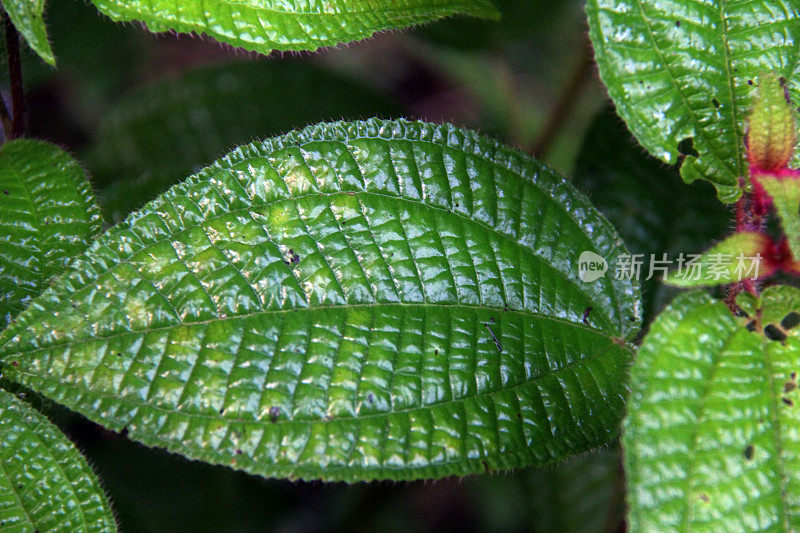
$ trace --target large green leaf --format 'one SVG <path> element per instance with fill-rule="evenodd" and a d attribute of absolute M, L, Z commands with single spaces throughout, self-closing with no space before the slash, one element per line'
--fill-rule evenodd
<path fill-rule="evenodd" d="M 153 32 L 175 31 L 182 33 L 198 33 L 208 35 L 219 41 L 249 50 L 267 54 L 274 50 L 312 50 L 367 38 L 379 31 L 401 28 L 433 21 L 449 16 L 459 14 L 495 18 L 500 15 L 489 0 L 407 0 L 400 2 L 393 0 L 251 0 L 233 3 L 222 0 L 201 1 L 191 0 L 178 3 L 166 0 L 143 1 L 115 0 L 91 0 L 98 9 L 115 21 L 142 21 Z"/>
<path fill-rule="evenodd" d="M 252 60 L 197 68 L 181 76 L 142 87 L 125 96 L 105 114 L 96 136 L 96 142 L 85 159 L 99 188 L 99 199 L 109 217 L 117 222 L 189 174 L 209 164 L 235 146 L 303 125 L 343 118 L 355 119 L 378 115 L 388 117 L 401 115 L 401 110 L 387 99 L 364 87 L 311 64 L 288 61 L 268 62 Z"/>
<path fill-rule="evenodd" d="M 686 156 L 680 172 L 687 181 L 702 178 L 714 183 L 722 201 L 734 201 L 740 194 L 738 178 L 747 174 L 743 140 L 745 120 L 754 91 L 753 83 L 762 71 L 772 71 L 788 80 L 795 102 L 800 93 L 799 55 L 796 44 L 800 35 L 800 3 L 795 0 L 725 2 L 721 0 L 587 0 L 587 11 L 592 39 L 600 72 L 620 115 L 643 146 L 662 161 L 675 163 L 682 151 Z"/>
<path fill-rule="evenodd" d="M 22 309 L 44 289 L 51 277 L 60 273 L 70 258 L 83 252 L 91 239 L 102 231 L 102 219 L 90 186 L 80 165 L 65 152 L 56 146 L 45 142 L 30 140 L 17 140 L 4 144 L 0 150 L 0 330 Z"/>
<path fill-rule="evenodd" d="M 27 532 L 31 531 L 116 531 L 116 525 L 107 500 L 95 476 L 75 446 L 45 417 L 10 393 L 0 389 L 0 530 Z"/>
<path fill-rule="evenodd" d="M 2 4 L 2 8 L 8 15 L 14 26 L 38 55 L 50 65 L 55 65 L 55 58 L 48 40 L 43 15 L 45 0 L 5 0 Z"/>
<path fill-rule="evenodd" d="M 126 428 L 132 438 L 213 463 L 222 463 L 262 475 L 338 480 L 423 478 L 547 463 L 607 441 L 616 433 L 630 352 L 625 342 L 640 324 L 636 284 L 608 276 L 591 283 L 579 282 L 577 260 L 582 251 L 592 251 L 613 265 L 625 251 L 612 227 L 574 188 L 522 153 L 448 125 L 372 120 L 366 122 L 325 124 L 241 148 L 160 197 L 96 240 L 82 258 L 2 334 L 0 353 L 5 375 L 117 431 Z"/>
<path fill-rule="evenodd" d="M 776 285 L 765 290 L 759 302 L 760 312 L 750 311 L 752 317 L 760 316 L 760 323 L 750 317 L 734 317 L 723 303 L 697 291 L 680 296 L 654 323 L 639 352 L 630 379 L 631 393 L 624 427 L 623 442 L 629 491 L 629 523 L 632 531 L 683 530 L 747 531 L 764 530 L 796 530 L 800 525 L 800 397 L 797 379 L 800 357 L 796 312 L 800 311 L 800 289 Z"/>

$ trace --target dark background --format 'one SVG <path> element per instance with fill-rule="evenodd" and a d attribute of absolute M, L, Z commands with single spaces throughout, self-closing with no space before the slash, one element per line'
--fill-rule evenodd
<path fill-rule="evenodd" d="M 50 0 L 46 17 L 59 68 L 51 69 L 26 50 L 23 71 L 29 109 L 28 135 L 61 144 L 85 164 L 110 224 L 237 145 L 324 120 L 403 117 L 449 122 L 478 130 L 535 155 L 572 180 L 611 218 L 633 252 L 696 252 L 726 229 L 728 215 L 707 187 L 693 186 L 690 194 L 677 198 L 670 191 L 683 186 L 674 170 L 644 156 L 611 110 L 592 62 L 581 2 L 572 0 L 495 0 L 504 17 L 502 23 L 456 18 L 410 31 L 385 33 L 364 42 L 312 54 L 275 54 L 265 57 L 236 50 L 199 37 L 150 34 L 137 24 L 113 24 L 80 0 Z M 534 469 L 429 482 L 344 485 L 267 480 L 140 446 L 46 403 L 46 410 L 86 454 L 110 496 L 123 531 L 537 531 L 622 531 L 623 484 L 617 445 L 545 470 Z M 646 315 L 650 317 L 669 295 L 650 282 L 644 286 Z M 2 75 L 0 87 L 7 97 L 7 76 Z"/>

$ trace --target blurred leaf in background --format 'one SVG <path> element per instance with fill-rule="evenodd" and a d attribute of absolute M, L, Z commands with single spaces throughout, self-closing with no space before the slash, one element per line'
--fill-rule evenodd
<path fill-rule="evenodd" d="M 569 174 L 585 131 L 595 113 L 602 110 L 607 94 L 594 73 L 586 32 L 583 2 L 576 0 L 553 2 L 545 0 L 500 0 L 495 2 L 503 16 L 503 23 L 474 19 L 454 18 L 412 33 L 395 33 L 384 38 L 354 45 L 355 51 L 338 50 L 320 57 L 323 62 L 384 89 L 404 103 L 414 117 L 434 122 L 443 121 L 478 130 L 532 153 L 560 172 Z"/>
<path fill-rule="evenodd" d="M 84 157 L 100 191 L 100 201 L 112 221 L 116 222 L 190 173 L 195 172 L 240 144 L 319 122 L 339 118 L 395 117 L 402 114 L 400 108 L 389 100 L 362 86 L 314 65 L 292 61 L 250 60 L 195 68 L 179 76 L 141 87 L 124 96 L 102 118 L 95 139 Z"/>
<path fill-rule="evenodd" d="M 659 261 L 665 253 L 669 261 L 675 261 L 680 254 L 696 254 L 705 250 L 710 240 L 721 238 L 729 228 L 730 212 L 717 199 L 712 185 L 700 182 L 689 185 L 682 180 L 676 167 L 667 165 L 647 155 L 628 132 L 610 107 L 595 119 L 587 133 L 575 167 L 573 183 L 588 195 L 594 204 L 606 215 L 623 238 L 631 253 L 645 255 L 642 282 L 645 324 L 679 291 L 658 282 L 665 272 L 655 269 L 652 279 L 644 280 L 650 274 L 649 261 L 651 254 Z"/>

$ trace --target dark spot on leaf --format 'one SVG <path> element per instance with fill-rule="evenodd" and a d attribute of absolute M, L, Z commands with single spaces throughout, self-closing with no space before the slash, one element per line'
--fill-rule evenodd
<path fill-rule="evenodd" d="M 499 352 L 502 352 L 502 348 L 500 343 L 490 326 L 489 323 L 484 323 L 490 334 L 492 339 L 496 345 Z"/>
<path fill-rule="evenodd" d="M 585 309 L 585 310 L 583 314 L 582 320 L 584 324 L 589 324 L 589 316 L 591 312 L 594 308 L 590 306 Z"/>
<path fill-rule="evenodd" d="M 800 313 L 792 312 L 785 316 L 781 322 L 781 327 L 785 330 L 790 330 L 800 324 Z"/>
<path fill-rule="evenodd" d="M 437 349 L 434 350 L 435 355 L 438 355 L 439 354 L 439 350 Z"/>
<path fill-rule="evenodd" d="M 490 321 L 491 323 L 495 323 L 495 319 L 492 317 L 490 317 Z"/>
<path fill-rule="evenodd" d="M 754 83 L 752 79 L 749 79 L 747 82 L 748 84 L 752 86 Z"/>
<path fill-rule="evenodd" d="M 9 195 L 10 194 L 8 190 L 3 190 L 3 194 L 5 195 Z"/>
<path fill-rule="evenodd" d="M 242 455 L 243 451 L 240 449 L 236 449 L 235 452 L 236 455 Z"/>
<path fill-rule="evenodd" d="M 694 141 L 693 137 L 687 137 L 679 142 L 677 147 L 680 154 L 684 156 L 690 156 L 699 157 L 699 153 L 694 147 Z"/>
<path fill-rule="evenodd" d="M 522 417 L 521 413 L 517 413 L 517 416 L 519 420 L 522 420 L 523 417 Z"/>
<path fill-rule="evenodd" d="M 750 320 L 746 325 L 746 329 L 751 332 L 755 331 L 756 329 L 756 321 L 754 320 Z"/>
<path fill-rule="evenodd" d="M 794 404 L 793 400 L 790 400 L 792 399 L 785 397 L 780 398 L 782 399 L 783 403 L 787 405 L 788 406 L 793 406 Z"/>
<path fill-rule="evenodd" d="M 797 376 L 797 373 L 796 372 L 792 372 L 790 376 L 792 380 L 795 380 Z"/>
<path fill-rule="evenodd" d="M 12 366 L 17 367 L 19 366 L 19 362 L 15 360 L 11 362 Z"/>
<path fill-rule="evenodd" d="M 748 461 L 753 459 L 754 453 L 754 447 L 752 444 L 748 444 L 745 448 L 743 454 L 744 452 L 744 456 Z"/>
<path fill-rule="evenodd" d="M 225 410 L 224 408 L 220 408 L 219 411 L 218 411 L 220 415 L 223 415 L 224 414 Z"/>
<path fill-rule="evenodd" d="M 781 76 L 778 81 L 779 81 L 780 86 L 785 86 L 787 82 L 787 80 L 785 77 Z"/>
<path fill-rule="evenodd" d="M 787 393 L 791 392 L 797 389 L 797 383 L 794 381 L 786 381 L 784 385 L 784 392 Z"/>
<path fill-rule="evenodd" d="M 368 403 L 372 404 L 373 402 L 374 404 L 374 398 L 375 400 L 373 393 L 369 393 L 367 399 Z"/>
<path fill-rule="evenodd" d="M 272 423 L 275 423 L 280 415 L 281 411 L 280 407 L 274 406 L 269 409 L 269 418 Z"/>
<path fill-rule="evenodd" d="M 700 500 L 706 503 L 708 503 L 710 500 L 709 496 L 705 493 L 700 493 L 698 496 Z"/>
<path fill-rule="evenodd" d="M 634 321 L 637 319 L 633 316 L 629 316 L 628 319 L 630 321 Z"/>
<path fill-rule="evenodd" d="M 718 110 L 720 107 L 720 103 L 716 98 L 712 98 L 712 103 Z"/>
<path fill-rule="evenodd" d="M 675 26 L 678 28 L 682 27 L 681 26 L 681 21 L 677 20 L 679 21 L 675 21 Z"/>
<path fill-rule="evenodd" d="M 779 327 L 773 324 L 768 324 L 764 329 L 764 333 L 767 338 L 774 341 L 781 342 L 781 343 L 785 341 L 787 337 L 786 333 Z"/>

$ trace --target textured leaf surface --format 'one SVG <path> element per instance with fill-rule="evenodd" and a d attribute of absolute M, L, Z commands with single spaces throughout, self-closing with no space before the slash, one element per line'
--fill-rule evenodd
<path fill-rule="evenodd" d="M 104 117 L 96 136 L 97 142 L 85 158 L 99 189 L 98 198 L 111 221 L 117 222 L 185 177 L 211 163 L 235 146 L 297 127 L 334 119 L 356 119 L 377 116 L 389 118 L 403 114 L 398 107 L 365 87 L 307 63 L 254 61 L 250 60 L 195 69 L 178 78 L 159 82 L 138 89 L 123 97 Z"/>
<path fill-rule="evenodd" d="M 208 35 L 219 41 L 250 50 L 266 54 L 274 50 L 313 50 L 369 37 L 378 31 L 401 28 L 433 21 L 450 15 L 465 14 L 483 17 L 498 17 L 498 12 L 488 0 L 381 0 L 248 0 L 234 3 L 222 0 L 201 1 L 191 0 L 178 3 L 166 0 L 143 1 L 139 0 L 92 0 L 98 9 L 115 21 L 142 21 L 154 32 L 175 31 L 181 33 L 199 33 Z"/>
<path fill-rule="evenodd" d="M 631 392 L 623 436 L 629 492 L 629 523 L 632 531 L 694 530 L 727 531 L 796 530 L 800 524 L 800 396 L 796 374 L 800 369 L 800 343 L 793 313 L 800 311 L 800 290 L 786 286 L 766 288 L 761 299 L 761 324 L 749 324 L 750 318 L 734 317 L 723 303 L 697 291 L 682 295 L 655 321 L 638 354 L 631 373 Z"/>
<path fill-rule="evenodd" d="M 800 4 L 795 0 L 747 0 L 734 2 L 690 0 L 587 0 L 587 11 L 591 35 L 600 72 L 620 115 L 643 146 L 662 161 L 675 163 L 682 151 L 687 154 L 680 172 L 688 182 L 700 177 L 714 183 L 722 200 L 730 203 L 740 195 L 738 178 L 747 174 L 743 140 L 744 124 L 754 91 L 753 83 L 761 72 L 769 71 L 788 79 L 794 102 L 798 101 L 800 82 L 797 42 L 800 37 Z"/>
<path fill-rule="evenodd" d="M 48 40 L 43 15 L 45 0 L 6 0 L 2 3 L 2 7 L 8 15 L 15 27 L 35 52 L 46 62 L 51 65 L 55 66 L 55 58 Z"/>
<path fill-rule="evenodd" d="M 89 241 L 102 230 L 102 220 L 89 183 L 78 163 L 58 147 L 41 141 L 18 140 L 5 143 L 0 150 L 0 329 L 6 326 L 11 319 L 44 289 L 51 277 L 60 273 L 68 260 L 84 251 Z"/>
<path fill-rule="evenodd" d="M 94 474 L 73 444 L 45 417 L 10 393 L 0 389 L 0 530 L 7 531 L 116 531 L 116 525 L 106 498 Z"/>
<path fill-rule="evenodd" d="M 638 329 L 638 291 L 630 282 L 604 278 L 586 285 L 578 281 L 577 256 L 589 249 L 613 263 L 624 250 L 610 225 L 571 186 L 525 155 L 449 125 L 373 121 L 325 124 L 242 148 L 173 189 L 98 239 L 74 266 L 0 337 L 6 375 L 118 431 L 126 427 L 133 438 L 201 459 L 265 475 L 340 480 L 432 477 L 546 463 L 606 441 L 615 434 L 624 391 L 623 377 L 631 354 L 623 341 Z"/>
<path fill-rule="evenodd" d="M 642 274 L 643 314 L 647 323 L 675 296 L 678 290 L 660 283 L 663 271 L 656 270 L 650 277 L 651 258 L 662 261 L 665 253 L 670 267 L 675 269 L 681 253 L 684 257 L 704 251 L 713 240 L 721 238 L 730 230 L 731 212 L 716 200 L 713 187 L 707 183 L 699 182 L 689 185 L 682 182 L 675 167 L 669 167 L 647 155 L 636 143 L 614 112 L 609 111 L 598 116 L 588 131 L 573 173 L 573 183 L 588 195 L 595 206 L 605 214 L 619 232 L 632 254 L 642 254 L 643 263 Z"/>

